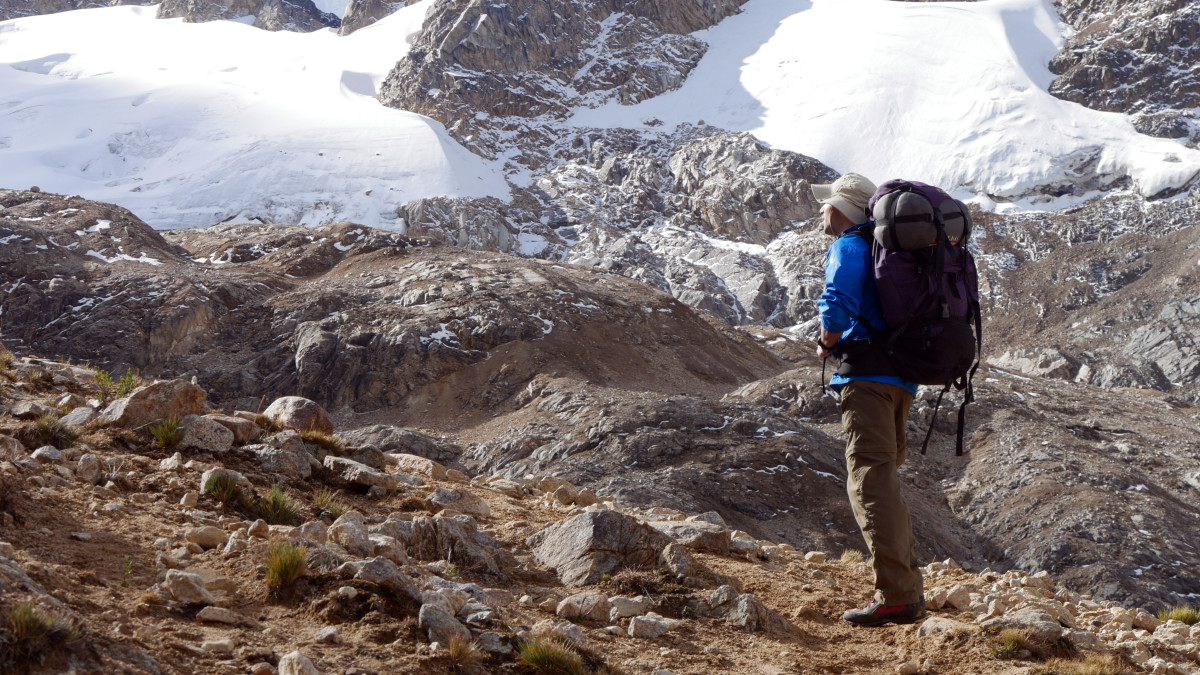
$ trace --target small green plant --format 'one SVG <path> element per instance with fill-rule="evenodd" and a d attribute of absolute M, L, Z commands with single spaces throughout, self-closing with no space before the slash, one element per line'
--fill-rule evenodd
<path fill-rule="evenodd" d="M 532 667 L 539 672 L 555 675 L 586 675 L 581 656 L 564 639 L 557 636 L 541 636 L 518 642 L 518 657 L 520 662 Z"/>
<path fill-rule="evenodd" d="M 233 476 L 222 472 L 217 472 L 210 476 L 206 482 L 203 491 L 225 505 L 245 503 L 246 498 L 244 493 Z"/>
<path fill-rule="evenodd" d="M 112 395 L 115 390 L 115 385 L 108 371 L 97 367 L 94 371 L 94 379 L 98 393 L 98 397 L 101 402 L 106 402 L 112 399 Z"/>
<path fill-rule="evenodd" d="M 300 522 L 299 508 L 296 502 L 283 490 L 282 486 L 277 484 L 272 486 L 266 498 L 262 499 L 258 505 L 258 510 L 261 516 L 268 524 L 279 525 L 293 525 Z"/>
<path fill-rule="evenodd" d="M 182 440 L 185 430 L 177 417 L 173 416 L 153 424 L 149 427 L 149 431 L 155 443 L 161 447 L 168 449 L 174 447 Z"/>
<path fill-rule="evenodd" d="M 446 650 L 447 656 L 452 665 L 463 667 L 477 663 L 480 657 L 480 652 L 476 644 L 459 636 L 456 636 L 451 638 Z"/>
<path fill-rule="evenodd" d="M 123 579 L 122 580 L 122 586 L 127 587 L 129 583 L 129 580 L 133 570 L 133 564 L 131 555 L 126 555 L 125 559 Z"/>
<path fill-rule="evenodd" d="M 1030 671 L 1030 675 L 1122 675 L 1124 671 L 1117 659 L 1109 655 L 1089 655 L 1083 660 L 1073 660 L 1057 658 L 1050 659 L 1043 665 L 1034 666 Z"/>
<path fill-rule="evenodd" d="M 345 447 L 341 440 L 334 435 L 314 430 L 300 430 L 299 434 L 305 443 L 316 446 L 328 453 L 338 454 L 345 451 Z"/>
<path fill-rule="evenodd" d="M 863 560 L 863 555 L 860 550 L 848 549 L 843 551 L 840 557 L 840 561 L 844 564 L 861 563 Z"/>
<path fill-rule="evenodd" d="M 127 369 L 126 373 L 120 379 L 115 385 L 114 394 L 116 398 L 122 398 L 129 395 L 137 387 L 140 379 L 133 373 L 132 369 Z"/>
<path fill-rule="evenodd" d="M 339 500 L 333 492 L 327 489 L 323 489 L 314 494 L 314 504 L 321 510 L 335 518 L 339 518 L 347 512 L 347 507 Z"/>
<path fill-rule="evenodd" d="M 68 448 L 78 440 L 79 435 L 76 431 L 65 425 L 53 413 L 47 413 L 38 417 L 35 423 L 34 435 L 41 443 L 61 449 Z"/>
<path fill-rule="evenodd" d="M 1166 609 L 1157 611 L 1157 616 L 1161 621 L 1174 620 L 1190 625 L 1194 625 L 1200 622 L 1200 609 L 1195 607 L 1177 606 L 1168 610 Z"/>
<path fill-rule="evenodd" d="M 461 576 L 461 571 L 457 565 L 447 561 L 443 569 L 445 578 L 450 579 L 455 579 Z"/>
<path fill-rule="evenodd" d="M 282 427 L 275 418 L 262 414 L 256 414 L 253 419 L 256 424 L 265 431 L 269 433 L 274 433 L 282 430 Z"/>
<path fill-rule="evenodd" d="M 272 593 L 278 593 L 292 586 L 305 572 L 307 568 L 307 551 L 304 546 L 280 540 L 274 540 L 268 544 L 264 561 L 266 568 L 266 580 L 268 588 Z"/>

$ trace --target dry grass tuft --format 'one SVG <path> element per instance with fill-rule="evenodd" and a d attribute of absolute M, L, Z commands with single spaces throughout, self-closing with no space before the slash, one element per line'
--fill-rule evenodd
<path fill-rule="evenodd" d="M 267 433 L 274 433 L 282 430 L 282 427 L 276 419 L 260 413 L 255 415 L 253 419 L 254 422 Z"/>
<path fill-rule="evenodd" d="M 298 432 L 304 442 L 308 444 L 317 446 L 327 453 L 338 454 L 345 452 L 345 446 L 343 442 L 334 435 L 314 430 L 303 430 Z"/>
<path fill-rule="evenodd" d="M 203 492 L 211 496 L 223 504 L 228 505 L 233 504 L 237 505 L 244 504 L 247 500 L 246 495 L 238 484 L 236 479 L 225 473 L 216 473 L 209 477 L 203 488 Z"/>
<path fill-rule="evenodd" d="M 848 549 L 843 551 L 840 557 L 840 562 L 846 564 L 861 563 L 864 559 L 862 552 L 854 549 Z"/>
<path fill-rule="evenodd" d="M 451 639 L 446 649 L 447 656 L 451 663 L 456 666 L 463 667 L 477 663 L 481 659 L 481 654 L 477 645 L 473 642 L 456 636 Z"/>
<path fill-rule="evenodd" d="M 518 643 L 518 657 L 519 661 L 533 668 L 538 672 L 550 675 L 586 675 L 581 656 L 573 649 L 569 642 L 559 636 L 539 636 Z"/>
<path fill-rule="evenodd" d="M 258 503 L 258 511 L 261 516 L 268 524 L 277 525 L 294 525 L 300 523 L 299 505 L 283 489 L 279 484 L 272 486 L 267 496 Z"/>
<path fill-rule="evenodd" d="M 1174 620 L 1190 625 L 1194 625 L 1200 622 L 1200 609 L 1195 607 L 1177 606 L 1168 610 L 1164 609 L 1157 612 L 1158 618 L 1163 621 Z"/>
<path fill-rule="evenodd" d="M 48 413 L 42 415 L 36 420 L 33 432 L 34 437 L 43 444 L 50 445 L 60 449 L 70 448 L 79 438 L 78 432 L 64 424 L 54 414 Z"/>
<path fill-rule="evenodd" d="M 278 593 L 292 586 L 307 570 L 306 550 L 304 546 L 281 540 L 273 540 L 268 544 L 264 561 L 266 568 L 266 580 L 268 588 L 272 593 Z"/>
<path fill-rule="evenodd" d="M 1051 659 L 1043 665 L 1033 667 L 1030 671 L 1030 675 L 1123 675 L 1126 671 L 1117 659 L 1109 655 L 1090 655 L 1082 660 L 1074 660 L 1057 658 Z"/>
<path fill-rule="evenodd" d="M 32 601 L 10 605 L 0 615 L 0 666 L 7 672 L 23 662 L 34 659 L 39 660 L 52 650 L 78 640 L 80 636 L 79 629 L 72 624 L 44 612 L 35 606 Z"/>
<path fill-rule="evenodd" d="M 431 504 L 424 498 L 413 496 L 409 496 L 400 500 L 396 507 L 398 511 L 407 512 L 411 512 L 423 510 L 430 511 L 441 508 Z"/>
<path fill-rule="evenodd" d="M 327 489 L 322 489 L 314 495 L 314 505 L 319 509 L 336 519 L 342 516 L 348 510 L 345 504 L 341 502 L 333 492 Z"/>
<path fill-rule="evenodd" d="M 148 429 L 156 444 L 164 448 L 169 449 L 175 446 L 182 440 L 184 433 L 184 429 L 181 425 L 180 421 L 177 417 L 172 416 L 150 426 Z"/>
<path fill-rule="evenodd" d="M 1076 651 L 1073 644 L 1066 638 L 1050 641 L 1039 636 L 1030 629 L 1016 628 L 1006 628 L 988 637 L 987 643 L 995 658 L 1006 659 L 1034 658 L 1039 660 L 1052 657 L 1067 658 L 1074 656 Z"/>

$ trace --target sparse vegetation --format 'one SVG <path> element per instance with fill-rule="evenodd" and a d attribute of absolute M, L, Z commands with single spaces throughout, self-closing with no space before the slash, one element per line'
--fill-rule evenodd
<path fill-rule="evenodd" d="M 471 641 L 456 637 L 451 638 L 446 650 L 447 656 L 452 665 L 462 667 L 469 666 L 479 661 L 480 657 L 480 651 L 476 644 Z"/>
<path fill-rule="evenodd" d="M 34 390 L 39 391 L 49 387 L 52 383 L 53 379 L 51 375 L 46 371 L 36 368 L 29 371 L 26 376 L 27 382 L 31 385 Z"/>
<path fill-rule="evenodd" d="M 122 587 L 127 587 L 129 583 L 129 579 L 132 573 L 133 567 L 132 557 L 129 555 L 125 556 L 124 572 L 122 582 Z"/>
<path fill-rule="evenodd" d="M 79 636 L 78 630 L 68 622 L 60 620 L 36 607 L 31 600 L 13 605 L 5 609 L 0 617 L 0 666 L 11 667 L 24 661 L 42 656 L 50 650 L 77 640 Z"/>
<path fill-rule="evenodd" d="M 863 563 L 863 555 L 861 551 L 853 549 L 848 549 L 843 551 L 840 557 L 840 562 L 844 564 Z"/>
<path fill-rule="evenodd" d="M 554 675 L 586 675 L 581 657 L 564 638 L 557 636 L 539 636 L 518 643 L 518 654 L 520 662 L 530 666 L 539 672 Z"/>
<path fill-rule="evenodd" d="M 1045 659 L 1050 657 L 1065 658 L 1073 656 L 1075 652 L 1074 646 L 1065 637 L 1054 641 L 1047 641 L 1028 629 L 1006 628 L 988 637 L 988 645 L 996 659 L 1017 659 L 1026 658 Z"/>
<path fill-rule="evenodd" d="M 78 440 L 79 434 L 68 426 L 63 424 L 58 417 L 50 413 L 42 414 L 36 421 L 33 433 L 37 440 L 46 445 L 51 445 L 60 449 L 68 448 Z"/>
<path fill-rule="evenodd" d="M 327 489 L 323 489 L 314 494 L 314 505 L 319 509 L 336 519 L 340 517 L 346 513 L 347 508 L 336 496 L 333 492 Z"/>
<path fill-rule="evenodd" d="M 205 484 L 203 491 L 223 504 L 240 504 L 246 502 L 246 496 L 238 484 L 236 479 L 226 473 L 214 473 Z"/>
<path fill-rule="evenodd" d="M 423 498 L 414 496 L 407 496 L 400 500 L 397 505 L 397 510 L 404 512 L 410 512 L 422 510 L 429 510 L 430 506 L 429 502 Z"/>
<path fill-rule="evenodd" d="M 444 577 L 448 579 L 457 579 L 461 574 L 459 567 L 455 564 L 447 561 L 444 567 Z"/>
<path fill-rule="evenodd" d="M 8 350 L 6 348 L 0 347 L 0 376 L 8 377 L 12 365 L 15 361 L 15 356 Z"/>
<path fill-rule="evenodd" d="M 1200 622 L 1200 608 L 1183 606 L 1177 606 L 1171 609 L 1158 610 L 1157 615 L 1161 621 L 1174 620 L 1190 625 L 1194 625 Z"/>
<path fill-rule="evenodd" d="M 1031 675 L 1121 675 L 1125 672 L 1116 658 L 1108 655 L 1090 655 L 1086 658 L 1081 660 L 1074 660 L 1057 658 L 1051 659 L 1043 665 L 1033 667 L 1030 671 Z"/>
<path fill-rule="evenodd" d="M 275 418 L 264 415 L 260 413 L 255 415 L 253 419 L 254 422 L 267 433 L 274 433 L 282 430 L 282 427 Z"/>
<path fill-rule="evenodd" d="M 278 593 L 292 586 L 305 572 L 307 568 L 307 551 L 304 546 L 280 540 L 273 540 L 268 544 L 264 561 L 266 568 L 266 582 L 269 590 L 273 593 Z"/>
<path fill-rule="evenodd" d="M 114 381 L 110 373 L 102 368 L 96 368 L 94 378 L 98 393 L 98 397 L 102 403 L 128 396 L 140 384 L 140 379 L 133 373 L 132 369 L 127 369 L 126 373 L 118 380 Z"/>
<path fill-rule="evenodd" d="M 181 425 L 180 421 L 177 417 L 172 416 L 150 426 L 149 431 L 155 442 L 159 446 L 167 449 L 172 448 L 178 444 L 182 439 L 184 434 L 184 429 Z"/>
<path fill-rule="evenodd" d="M 258 510 L 260 515 L 268 524 L 293 525 L 300 522 L 299 505 L 283 489 L 279 484 L 272 486 L 267 496 L 258 503 Z"/>
<path fill-rule="evenodd" d="M 304 442 L 310 445 L 314 445 L 328 453 L 339 454 L 345 452 L 345 446 L 340 439 L 333 435 L 318 431 L 312 430 L 303 430 L 298 432 Z"/>

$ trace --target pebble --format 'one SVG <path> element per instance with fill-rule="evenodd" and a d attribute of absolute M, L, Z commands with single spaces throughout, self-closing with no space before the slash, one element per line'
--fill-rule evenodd
<path fill-rule="evenodd" d="M 225 655 L 232 654 L 234 650 L 234 645 L 231 639 L 226 639 L 222 640 L 202 643 L 200 648 L 211 653 Z"/>
<path fill-rule="evenodd" d="M 204 621 L 208 621 L 226 624 L 237 624 L 240 620 L 239 616 L 234 612 L 228 609 L 214 606 L 206 606 L 197 615 L 197 619 Z"/>
<path fill-rule="evenodd" d="M 270 529 L 268 524 L 262 519 L 258 519 L 248 527 L 247 532 L 251 537 L 266 538 L 270 537 Z"/>
<path fill-rule="evenodd" d="M 805 553 L 804 559 L 809 562 L 818 563 L 825 563 L 827 555 L 823 552 L 817 551 L 813 551 Z"/>
<path fill-rule="evenodd" d="M 316 642 L 326 644 L 338 644 L 341 640 L 338 628 L 334 626 L 328 626 L 317 631 L 314 637 Z"/>
<path fill-rule="evenodd" d="M 180 500 L 180 504 L 186 508 L 194 508 L 198 505 L 199 497 L 199 493 L 196 491 L 187 491 Z"/>
<path fill-rule="evenodd" d="M 896 675 L 917 675 L 920 671 L 920 665 L 914 661 L 907 661 L 895 667 Z"/>

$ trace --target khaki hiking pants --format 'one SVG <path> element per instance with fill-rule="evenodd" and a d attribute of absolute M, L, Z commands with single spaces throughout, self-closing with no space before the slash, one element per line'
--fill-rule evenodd
<path fill-rule="evenodd" d="M 841 388 L 842 423 L 848 435 L 846 454 L 848 474 L 847 488 L 853 512 L 871 554 L 875 578 L 876 600 L 886 605 L 916 604 L 922 596 L 923 582 L 915 552 L 915 541 L 909 512 L 901 493 L 898 469 L 906 457 L 906 422 L 914 397 L 902 388 L 893 385 L 855 379 Z"/>

